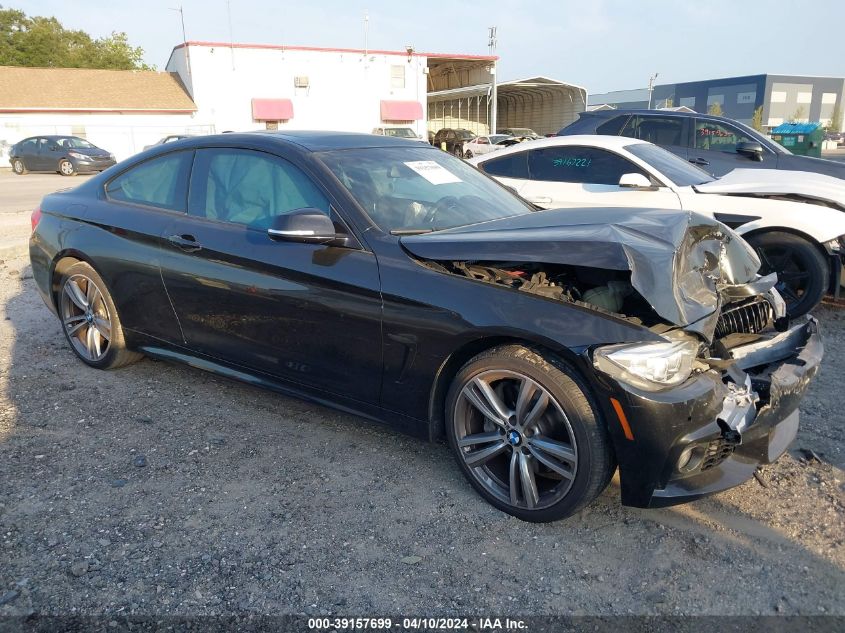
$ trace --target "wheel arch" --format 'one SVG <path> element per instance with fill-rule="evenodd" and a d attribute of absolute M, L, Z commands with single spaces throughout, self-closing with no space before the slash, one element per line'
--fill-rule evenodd
<path fill-rule="evenodd" d="M 559 357 L 570 365 L 574 371 L 579 373 L 586 386 L 590 387 L 591 383 L 580 370 L 577 354 L 566 348 L 556 345 L 549 341 L 537 341 L 523 336 L 486 334 L 465 343 L 455 350 L 442 362 L 435 375 L 429 398 L 428 417 L 429 431 L 428 435 L 430 442 L 445 437 L 445 410 L 446 398 L 453 379 L 458 372 L 470 359 L 487 350 L 504 345 L 523 345 Z"/>
<path fill-rule="evenodd" d="M 827 259 L 830 255 L 816 238 L 798 229 L 792 227 L 778 226 L 765 226 L 756 228 L 744 233 L 740 232 L 741 227 L 734 230 L 738 233 L 746 240 L 763 234 L 776 232 L 787 233 L 803 239 L 812 245 Z"/>
<path fill-rule="evenodd" d="M 81 262 L 85 262 L 95 270 L 102 277 L 98 268 L 91 259 L 81 252 L 74 249 L 66 249 L 56 254 L 51 263 L 50 276 L 50 295 L 53 306 L 58 311 L 58 296 L 60 289 L 59 284 L 62 277 L 69 268 L 75 264 Z"/>

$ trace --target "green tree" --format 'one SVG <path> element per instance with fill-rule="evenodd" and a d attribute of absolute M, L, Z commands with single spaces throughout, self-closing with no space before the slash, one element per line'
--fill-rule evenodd
<path fill-rule="evenodd" d="M 65 67 L 119 69 L 137 69 L 148 70 L 152 68 L 143 62 L 143 48 L 130 46 L 125 32 L 113 32 L 110 36 L 94 39 L 84 31 L 65 29 L 55 17 L 29 17 L 21 10 L 0 8 L 0 65 L 39 67 Z"/>
<path fill-rule="evenodd" d="M 723 111 L 720 103 L 717 101 L 713 103 L 708 107 L 708 114 L 719 116 L 723 116 Z"/>
<path fill-rule="evenodd" d="M 799 105 L 795 111 L 792 115 L 790 120 L 793 122 L 800 122 L 805 116 L 805 109 L 803 105 Z"/>
<path fill-rule="evenodd" d="M 763 132 L 763 106 L 759 106 L 754 110 L 751 121 L 751 124 L 754 129 L 758 131 Z"/>
<path fill-rule="evenodd" d="M 830 124 L 828 126 L 828 130 L 834 132 L 838 132 L 842 131 L 842 127 L 843 121 L 842 113 L 839 102 L 834 107 L 834 108 L 831 114 Z"/>

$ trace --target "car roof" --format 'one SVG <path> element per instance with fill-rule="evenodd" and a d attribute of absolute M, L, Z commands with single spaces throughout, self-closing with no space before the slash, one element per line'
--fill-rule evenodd
<path fill-rule="evenodd" d="M 734 123 L 734 120 L 726 117 L 704 113 L 663 110 L 645 109 L 614 109 L 610 110 L 605 110 L 587 111 L 579 113 L 579 116 L 590 116 L 598 118 L 609 118 L 620 115 L 629 115 L 638 114 L 656 116 L 668 116 L 688 118 L 698 117 L 702 117 Z"/>
<path fill-rule="evenodd" d="M 52 135 L 44 134 L 42 135 L 36 135 L 22 139 L 20 142 L 36 139 L 45 138 L 49 140 L 55 140 L 72 138 L 77 139 L 86 140 L 74 135 Z"/>
<path fill-rule="evenodd" d="M 586 135 L 579 135 L 547 137 L 518 143 L 509 147 L 471 159 L 471 163 L 476 164 L 528 149 L 533 149 L 562 146 L 579 146 L 583 145 L 602 149 L 619 150 L 632 145 L 651 145 L 646 141 L 627 137 L 596 135 Z"/>
<path fill-rule="evenodd" d="M 289 131 L 260 130 L 251 132 L 218 134 L 213 136 L 193 137 L 188 143 L 200 145 L 217 142 L 222 142 L 228 145 L 239 142 L 253 142 L 257 139 L 271 142 L 280 142 L 294 144 L 309 151 L 321 151 L 343 149 L 372 148 L 377 147 L 399 147 L 404 146 L 417 148 L 422 147 L 418 140 L 389 136 L 338 131 L 309 131 L 305 130 Z"/>

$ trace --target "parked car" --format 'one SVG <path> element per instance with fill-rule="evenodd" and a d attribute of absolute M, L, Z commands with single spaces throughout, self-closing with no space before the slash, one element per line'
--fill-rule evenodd
<path fill-rule="evenodd" d="M 737 168 L 757 168 L 812 172 L 845 179 L 845 163 L 813 157 L 796 155 L 761 133 L 735 120 L 706 114 L 644 110 L 605 110 L 579 113 L 579 119 L 559 131 L 560 136 L 594 134 L 629 137 L 652 142 L 701 167 L 713 175 L 721 176 Z"/>
<path fill-rule="evenodd" d="M 671 505 L 737 485 L 784 452 L 798 432 L 798 404 L 818 368 L 823 352 L 816 321 L 808 316 L 787 323 L 773 279 L 757 276 L 757 256 L 729 227 L 698 213 L 648 209 L 635 214 L 613 208 L 535 212 L 534 208 L 462 160 L 411 140 L 332 132 L 260 133 L 207 136 L 154 148 L 73 189 L 48 195 L 33 214 L 30 255 L 36 288 L 59 320 L 70 349 L 86 365 L 99 369 L 122 367 L 144 356 L 179 362 L 381 421 L 423 438 L 446 437 L 464 475 L 482 496 L 499 509 L 529 521 L 548 521 L 571 515 L 606 488 L 618 464 L 623 504 L 645 507 Z M 280 434 L 278 451 L 304 450 Z"/>
<path fill-rule="evenodd" d="M 194 135 L 184 134 L 172 134 L 164 137 L 155 143 L 145 146 L 143 150 L 146 150 L 156 146 L 165 144 L 173 142 L 187 138 L 190 138 Z"/>
<path fill-rule="evenodd" d="M 446 151 L 458 157 L 463 157 L 464 153 L 464 144 L 474 139 L 476 135 L 467 129 L 455 129 L 445 128 L 438 131 L 434 138 L 434 146 L 440 148 L 444 142 Z"/>
<path fill-rule="evenodd" d="M 464 158 L 471 158 L 477 155 L 482 155 L 502 148 L 501 142 L 511 138 L 505 135 L 495 134 L 497 135 L 479 136 L 471 140 L 464 143 Z"/>
<path fill-rule="evenodd" d="M 412 128 L 408 127 L 401 127 L 384 126 L 373 128 L 372 134 L 416 140 L 422 140 L 424 143 L 429 141 L 420 135 L 416 134 Z"/>
<path fill-rule="evenodd" d="M 57 172 L 65 176 L 71 176 L 76 174 L 103 171 L 116 163 L 114 155 L 92 144 L 86 140 L 75 136 L 64 136 L 46 135 L 27 138 L 10 147 L 9 158 L 13 171 L 20 176 L 30 171 L 36 172 Z"/>
<path fill-rule="evenodd" d="M 537 139 L 542 137 L 533 130 L 529 128 L 507 128 L 499 130 L 499 134 L 526 139 Z"/>
<path fill-rule="evenodd" d="M 427 130 L 427 137 L 429 144 L 433 145 L 434 144 L 435 132 L 431 130 Z"/>
<path fill-rule="evenodd" d="M 479 168 L 515 190 L 527 200 L 543 208 L 595 206 L 682 209 L 707 214 L 732 227 L 754 247 L 760 257 L 764 274 L 776 272 L 779 278 L 777 288 L 787 301 L 788 312 L 793 316 L 804 314 L 816 307 L 826 292 L 838 290 L 845 243 L 845 215 L 839 210 L 819 205 L 838 205 L 845 211 L 845 184 L 837 179 L 808 173 L 767 170 L 736 170 L 719 180 L 656 145 L 631 138 L 589 135 L 559 137 L 528 142 L 472 160 Z"/>

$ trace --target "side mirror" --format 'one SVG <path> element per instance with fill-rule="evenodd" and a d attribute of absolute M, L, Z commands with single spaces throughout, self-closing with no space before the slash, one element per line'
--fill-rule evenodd
<path fill-rule="evenodd" d="M 649 180 L 649 179 L 642 174 L 638 173 L 629 173 L 621 175 L 619 182 L 619 187 L 642 190 L 652 190 L 655 188 Z"/>
<path fill-rule="evenodd" d="M 736 153 L 740 154 L 747 157 L 752 160 L 760 162 L 763 160 L 763 148 L 761 144 L 757 142 L 749 142 L 747 141 L 738 143 L 736 149 Z"/>
<path fill-rule="evenodd" d="M 338 238 L 333 222 L 324 212 L 314 208 L 302 208 L 287 214 L 275 216 L 270 226 L 267 230 L 268 235 L 272 240 L 317 244 L 325 244 L 334 241 Z"/>

